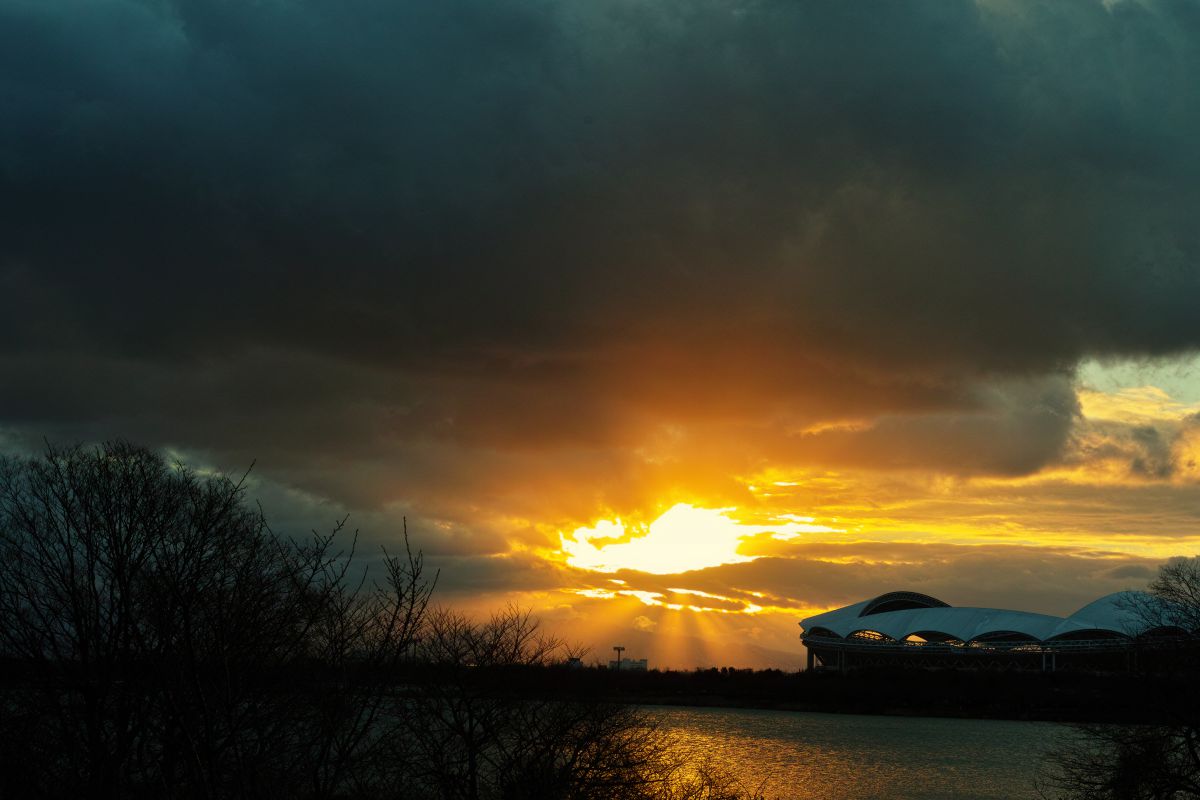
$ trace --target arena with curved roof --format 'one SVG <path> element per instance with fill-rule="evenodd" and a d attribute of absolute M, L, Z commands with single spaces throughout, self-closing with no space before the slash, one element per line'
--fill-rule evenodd
<path fill-rule="evenodd" d="M 1141 651 L 1191 637 L 1192 632 L 1150 621 L 1157 615 L 1145 613 L 1150 596 L 1137 592 L 1121 592 L 1104 596 L 1066 617 L 995 608 L 955 607 L 928 595 L 909 591 L 895 591 L 802 620 L 801 638 L 808 651 L 808 667 L 839 669 L 867 666 L 1009 668 L 1051 671 L 1066 668 L 1113 670 L 1132 669 Z"/>

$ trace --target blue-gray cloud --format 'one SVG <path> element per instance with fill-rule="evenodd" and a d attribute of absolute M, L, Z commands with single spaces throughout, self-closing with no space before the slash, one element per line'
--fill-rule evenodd
<path fill-rule="evenodd" d="M 594 470 L 621 470 L 620 438 L 645 420 L 750 418 L 769 409 L 793 422 L 893 413 L 869 435 L 907 444 L 963 433 L 915 464 L 956 470 L 1022 473 L 1055 458 L 1072 420 L 1070 397 L 1048 414 L 1036 392 L 979 427 L 979 398 L 998 379 L 1061 382 L 1081 356 L 1176 353 L 1200 346 L 1197 217 L 1200 206 L 1200 13 L 1190 2 L 885 2 L 464 0 L 460 1 L 0 0 L 0 384 L 0 421 L 22 431 L 87 437 L 117 434 L 285 464 L 292 482 L 361 503 L 390 501 L 383 474 L 433 481 L 502 451 L 540 446 L 595 455 Z M 876 442 L 868 437 L 841 448 L 851 462 Z"/>

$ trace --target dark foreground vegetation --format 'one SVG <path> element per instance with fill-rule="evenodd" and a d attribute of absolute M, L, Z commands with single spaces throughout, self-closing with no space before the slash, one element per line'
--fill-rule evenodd
<path fill-rule="evenodd" d="M 527 613 L 510 607 L 481 622 L 431 605 L 435 581 L 403 537 L 403 552 L 363 558 L 342 528 L 300 542 L 275 534 L 236 480 L 193 472 L 136 446 L 117 444 L 49 451 L 37 458 L 0 458 L 0 797 L 311 798 L 411 798 L 415 800 L 731 800 L 756 796 L 650 723 L 637 703 L 740 705 L 817 710 L 1070 720 L 1082 723 L 1070 744 L 1049 757 L 1042 784 L 1045 796 L 1081 800 L 1131 800 L 1200 797 L 1200 665 L 1189 647 L 1141 676 L 1006 673 L 860 672 L 844 675 L 716 670 L 635 673 L 568 667 L 569 647 L 544 633 Z M 1141 612 L 1182 631 L 1200 631 L 1200 562 L 1185 559 L 1165 566 Z"/>
<path fill-rule="evenodd" d="M 1089 724 L 1076 726 L 1076 736 L 1047 757 L 1040 782 L 1043 796 L 1068 800 L 1168 800 L 1200 797 L 1200 657 L 1194 640 L 1200 631 L 1200 559 L 1175 559 L 1163 566 L 1147 592 L 1131 596 L 1126 609 L 1140 618 L 1147 628 L 1173 629 L 1185 635 L 1176 638 L 1176 645 L 1158 650 L 1153 668 L 1140 674 L 1126 697 L 1109 697 L 1105 701 L 1129 706 L 1140 704 L 1145 708 L 1146 724 L 1107 725 Z"/>
<path fill-rule="evenodd" d="M 688 671 L 651 671 L 618 675 L 604 669 L 561 676 L 560 682 L 583 693 L 604 693 L 617 699 L 646 704 L 743 707 L 816 712 L 1079 722 L 1146 724 L 1164 721 L 1168 712 L 1155 702 L 1161 687 L 1152 689 L 1143 675 L 1120 674 L 1004 672 L 939 670 L 861 669 L 842 675 L 830 672 L 799 673 L 771 670 L 711 669 Z"/>
<path fill-rule="evenodd" d="M 440 800 L 611 798 L 720 800 L 751 796 L 650 725 L 636 709 L 606 697 L 528 691 L 530 675 L 547 674 L 568 655 L 563 643 L 545 635 L 527 614 L 510 608 L 481 623 L 430 605 L 435 580 L 412 551 L 355 559 L 352 540 L 339 530 L 299 542 L 272 533 L 260 511 L 246 503 L 242 484 L 222 476 L 202 475 L 132 445 L 117 443 L 95 448 L 50 449 L 42 457 L 0 459 L 0 797 L 308 798 L 436 798 Z"/>

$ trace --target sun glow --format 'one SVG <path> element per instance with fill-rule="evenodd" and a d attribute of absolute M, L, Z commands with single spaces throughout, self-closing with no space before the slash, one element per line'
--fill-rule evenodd
<path fill-rule="evenodd" d="M 574 567 L 603 572 L 631 569 L 656 574 L 672 574 L 721 565 L 751 561 L 757 557 L 739 552 L 740 544 L 749 537 L 767 535 L 774 539 L 788 540 L 810 532 L 836 532 L 832 528 L 814 524 L 807 518 L 788 515 L 775 525 L 753 525 L 742 523 L 728 516 L 735 508 L 706 509 L 680 503 L 665 512 L 640 533 L 635 531 L 626 541 L 629 532 L 621 521 L 602 520 L 591 527 L 580 527 L 570 535 L 560 534 L 562 550 L 567 556 L 567 563 Z"/>

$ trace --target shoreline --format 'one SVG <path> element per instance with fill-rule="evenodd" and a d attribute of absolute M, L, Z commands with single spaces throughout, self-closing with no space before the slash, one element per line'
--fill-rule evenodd
<path fill-rule="evenodd" d="M 652 707 L 774 711 L 810 714 L 828 714 L 842 716 L 868 716 L 986 720 L 1042 723 L 1068 725 L 1084 723 L 1122 724 L 1116 721 L 1048 714 L 979 713 L 973 710 L 962 710 L 956 713 L 945 709 L 929 710 L 902 707 L 882 708 L 833 708 L 822 705 L 790 703 L 758 703 L 730 698 L 693 697 L 689 698 L 663 697 L 645 697 L 632 700 L 623 697 L 620 701 L 640 707 Z"/>
<path fill-rule="evenodd" d="M 842 675 L 822 674 L 707 670 L 703 671 L 582 676 L 575 688 L 585 687 L 614 701 L 640 705 L 682 706 L 866 715 L 1051 722 L 1065 724 L 1150 724 L 1161 722 L 1162 695 L 1171 691 L 1170 682 L 1132 674 L 981 672 L 957 671 L 867 671 Z"/>

